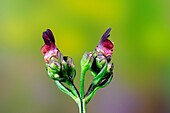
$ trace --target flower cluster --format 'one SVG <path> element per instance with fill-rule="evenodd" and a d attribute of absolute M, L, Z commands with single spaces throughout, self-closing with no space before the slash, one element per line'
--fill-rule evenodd
<path fill-rule="evenodd" d="M 42 36 L 45 43 L 45 44 L 41 49 L 42 54 L 43 52 L 45 62 L 46 62 L 48 74 L 50 77 L 51 78 L 55 80 L 62 81 L 66 82 L 70 80 L 73 81 L 73 80 L 75 76 L 75 64 L 73 62 L 72 58 L 71 58 L 67 56 L 63 56 L 62 54 L 56 46 L 55 44 L 55 40 L 53 35 L 51 31 L 52 30 L 47 29 L 44 33 L 43 31 L 43 36 Z"/>
<path fill-rule="evenodd" d="M 105 64 L 107 68 L 107 69 L 105 74 L 103 76 L 100 81 L 104 82 L 106 81 L 102 81 L 105 79 L 110 77 L 111 75 L 112 77 L 113 69 L 113 62 L 112 64 L 108 63 L 111 61 L 113 48 L 114 46 L 113 44 L 108 38 L 110 35 L 111 28 L 109 28 L 103 35 L 98 45 L 97 46 L 97 47 L 94 51 L 95 60 L 94 61 L 92 67 L 91 66 L 92 75 L 97 78 L 96 75 L 97 77 L 97 73 L 98 75 L 103 67 L 104 69 Z"/>
<path fill-rule="evenodd" d="M 112 53 L 114 45 L 113 44 L 108 38 L 110 35 L 111 28 L 109 28 L 103 35 L 95 50 L 94 49 L 93 53 L 89 52 L 86 52 L 83 57 L 81 63 L 82 69 L 87 70 L 89 69 L 90 70 L 93 77 L 93 81 L 86 94 L 85 97 L 89 95 L 93 92 L 95 88 L 102 88 L 109 84 L 113 76 L 113 63 L 108 63 L 111 61 Z"/>

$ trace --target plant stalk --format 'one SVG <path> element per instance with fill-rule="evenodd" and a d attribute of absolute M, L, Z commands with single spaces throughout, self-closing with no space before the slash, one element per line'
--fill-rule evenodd
<path fill-rule="evenodd" d="M 86 105 L 84 99 L 84 81 L 86 70 L 83 70 L 82 68 L 81 72 L 80 85 L 80 98 L 79 109 L 79 113 L 86 113 Z"/>
<path fill-rule="evenodd" d="M 83 100 L 81 99 L 80 98 L 80 102 L 78 106 L 79 106 L 79 113 L 86 113 L 86 105 L 84 99 Z"/>
<path fill-rule="evenodd" d="M 80 99 L 83 100 L 84 96 L 84 82 L 85 72 L 87 71 L 82 70 L 81 72 L 81 76 L 80 80 L 81 78 L 80 83 Z"/>

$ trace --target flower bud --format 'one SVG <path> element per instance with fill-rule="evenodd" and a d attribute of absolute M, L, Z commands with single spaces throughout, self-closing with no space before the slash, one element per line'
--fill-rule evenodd
<path fill-rule="evenodd" d="M 66 79 L 67 77 L 67 64 L 63 59 L 61 62 L 61 73 Z"/>
<path fill-rule="evenodd" d="M 96 59 L 96 66 L 100 69 L 103 67 L 106 62 L 107 59 L 105 57 L 102 53 L 100 53 L 96 56 L 95 61 Z"/>
<path fill-rule="evenodd" d="M 86 70 L 90 69 L 94 60 L 94 55 L 90 52 L 85 52 L 85 54 L 84 54 L 82 59 L 81 60 L 81 64 L 82 70 Z"/>
<path fill-rule="evenodd" d="M 61 68 L 60 64 L 56 61 L 52 60 L 49 64 L 47 68 L 50 72 L 57 73 L 59 73 Z"/>
<path fill-rule="evenodd" d="M 93 75 L 94 77 L 97 76 L 97 75 L 101 70 L 104 66 L 107 61 L 106 57 L 100 52 L 96 52 L 94 53 L 95 57 L 92 65 L 91 68 L 92 77 Z"/>
<path fill-rule="evenodd" d="M 112 64 L 108 63 L 108 65 L 106 73 L 102 78 L 100 82 L 99 82 L 97 86 L 100 86 L 105 87 L 108 82 L 110 82 L 113 76 L 113 70 L 114 66 L 112 62 Z"/>
<path fill-rule="evenodd" d="M 63 58 L 67 64 L 67 75 L 69 76 L 72 81 L 73 81 L 74 78 L 76 73 L 75 66 L 74 62 L 73 64 L 73 59 L 67 56 L 63 57 Z"/>
<path fill-rule="evenodd" d="M 54 73 L 49 70 L 48 69 L 48 74 L 50 78 L 54 80 L 58 80 L 60 77 L 60 75 L 56 73 Z"/>
<path fill-rule="evenodd" d="M 101 80 L 97 85 L 97 87 L 103 88 L 107 86 L 111 81 L 113 77 L 113 72 L 109 74 L 106 75 L 109 75 L 104 77 L 106 78 L 101 79 Z"/>

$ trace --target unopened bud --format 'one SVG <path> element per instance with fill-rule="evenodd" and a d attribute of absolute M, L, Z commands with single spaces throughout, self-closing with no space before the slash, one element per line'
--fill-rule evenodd
<path fill-rule="evenodd" d="M 100 69 L 103 67 L 106 62 L 106 60 L 105 56 L 101 53 L 99 53 L 96 57 L 96 66 Z"/>
<path fill-rule="evenodd" d="M 48 74 L 51 79 L 56 80 L 60 78 L 60 75 L 58 74 L 56 74 L 48 70 Z"/>
<path fill-rule="evenodd" d="M 59 73 L 61 68 L 60 64 L 56 61 L 51 61 L 48 66 L 47 69 L 51 72 L 55 73 Z"/>
<path fill-rule="evenodd" d="M 67 56 L 63 57 L 63 58 L 67 64 L 67 74 L 72 81 L 74 78 L 76 73 L 75 68 L 75 64 L 73 63 L 73 59 L 70 57 Z"/>
<path fill-rule="evenodd" d="M 90 52 L 85 52 L 85 55 L 84 53 L 83 57 L 81 61 L 81 65 L 82 69 L 86 70 L 90 69 L 94 60 L 94 55 Z"/>
<path fill-rule="evenodd" d="M 64 61 L 63 60 L 63 56 L 61 52 L 59 50 L 57 54 L 58 62 Z"/>

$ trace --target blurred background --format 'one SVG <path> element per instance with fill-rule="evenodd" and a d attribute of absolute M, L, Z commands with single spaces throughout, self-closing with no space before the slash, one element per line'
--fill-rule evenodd
<path fill-rule="evenodd" d="M 77 74 L 75 80 L 75 84 L 79 89 L 80 81 L 80 61 L 83 54 L 94 50 L 98 43 L 101 37 L 108 27 L 112 27 L 111 36 L 108 38 L 115 43 L 112 60 L 111 62 L 114 62 L 114 77 L 112 81 L 107 87 L 98 90 L 96 94 L 87 106 L 87 113 L 170 113 L 170 0 L 88 0 L 84 1 L 74 0 L 16 0 L 0 0 L 0 113 L 78 113 L 78 108 L 75 102 L 67 95 L 60 91 L 53 80 L 49 78 L 45 69 L 45 63 L 40 49 L 44 43 L 42 38 L 42 34 L 47 28 L 52 30 L 54 34 L 57 46 L 64 55 L 72 57 L 76 66 Z M 86 90 L 88 87 L 92 78 L 89 72 L 86 76 Z"/>

